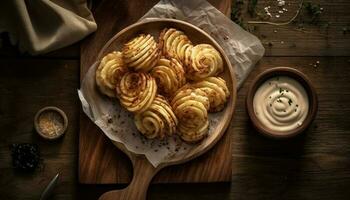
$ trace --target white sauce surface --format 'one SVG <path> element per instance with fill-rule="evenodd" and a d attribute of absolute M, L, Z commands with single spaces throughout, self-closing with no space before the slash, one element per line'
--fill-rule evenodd
<path fill-rule="evenodd" d="M 295 129 L 301 125 L 305 119 L 308 113 L 309 107 L 309 103 L 308 96 L 303 86 L 299 82 L 292 78 L 285 76 L 280 76 L 269 79 L 260 86 L 257 90 L 254 96 L 253 103 L 254 111 L 257 117 L 263 125 L 270 129 L 274 131 L 279 131 L 283 136 L 283 132 L 286 132 Z"/>

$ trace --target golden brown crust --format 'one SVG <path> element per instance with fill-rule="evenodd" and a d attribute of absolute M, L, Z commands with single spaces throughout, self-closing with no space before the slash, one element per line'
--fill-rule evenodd
<path fill-rule="evenodd" d="M 193 80 L 201 80 L 207 77 L 214 76 L 216 76 L 222 72 L 223 72 L 223 62 L 220 53 L 212 46 L 208 44 L 201 44 L 194 46 L 190 51 L 190 58 L 186 60 L 185 64 L 186 66 L 186 74 L 188 79 Z"/>
<path fill-rule="evenodd" d="M 152 69 L 151 74 L 156 80 L 158 86 L 159 92 L 165 96 L 169 97 L 173 95 L 176 91 L 186 83 L 185 73 L 183 68 L 180 62 L 179 62 L 174 58 L 161 58 L 158 62 L 156 66 Z"/>
<path fill-rule="evenodd" d="M 185 86 L 178 90 L 175 95 L 171 103 L 173 109 L 175 114 L 179 121 L 178 128 L 178 133 L 184 141 L 192 143 L 197 142 L 203 139 L 208 133 L 209 123 L 207 110 L 209 109 L 209 101 L 205 94 L 202 90 L 193 88 L 189 85 L 185 85 Z"/>
<path fill-rule="evenodd" d="M 161 54 L 159 47 L 153 36 L 149 34 L 145 35 L 146 34 L 140 34 L 140 35 L 126 43 L 123 48 L 123 56 L 124 60 L 128 67 L 129 67 L 136 71 L 148 72 L 149 71 L 153 68 L 159 59 Z"/>
<path fill-rule="evenodd" d="M 104 94 L 110 97 L 116 97 L 116 93 L 115 90 L 116 84 L 120 81 L 122 76 L 127 72 L 127 69 L 124 64 L 122 57 L 122 53 L 114 51 L 110 53 L 103 57 L 97 69 L 96 70 L 95 79 L 96 77 L 96 83 L 100 91 Z"/>
<path fill-rule="evenodd" d="M 209 111 L 212 112 L 216 112 L 221 111 L 224 107 L 228 99 L 230 94 L 226 84 L 225 80 L 219 77 L 208 77 L 201 81 L 191 84 L 192 87 L 201 89 L 201 90 L 205 92 L 207 97 L 208 97 L 210 103 L 210 107 Z"/>
<path fill-rule="evenodd" d="M 121 105 L 129 111 L 136 113 L 145 111 L 149 107 L 153 101 L 156 95 L 157 91 L 157 87 L 155 79 L 147 73 L 139 72 L 127 72 L 122 78 L 120 82 L 116 87 L 119 98 Z"/>
<path fill-rule="evenodd" d="M 147 108 L 144 112 L 136 114 L 134 120 L 136 126 L 139 131 L 147 138 L 152 139 L 157 137 L 163 139 L 166 135 L 169 136 L 173 135 L 176 131 L 176 127 L 178 123 L 177 119 L 171 108 L 169 104 L 163 96 L 157 95 L 152 103 L 149 108 Z"/>
<path fill-rule="evenodd" d="M 182 31 L 177 30 L 173 28 L 165 28 L 160 34 L 159 39 L 160 47 L 162 51 L 162 54 L 166 57 L 170 57 L 175 58 L 183 63 L 185 63 L 184 62 L 186 58 L 186 53 L 191 49 L 192 45 L 191 41 L 188 38 Z"/>

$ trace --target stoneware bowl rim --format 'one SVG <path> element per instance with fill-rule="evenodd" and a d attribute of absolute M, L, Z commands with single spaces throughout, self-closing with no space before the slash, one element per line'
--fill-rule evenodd
<path fill-rule="evenodd" d="M 266 70 L 257 76 L 252 82 L 248 91 L 246 101 L 246 107 L 251 121 L 256 130 L 260 133 L 271 138 L 280 139 L 284 139 L 293 137 L 302 133 L 308 128 L 314 119 L 317 113 L 318 106 L 317 93 L 315 88 L 309 78 L 304 74 L 298 70 L 290 67 L 275 67 L 270 69 Z M 278 76 L 288 76 L 298 81 L 305 89 L 308 95 L 309 103 L 309 107 L 308 114 L 301 126 L 293 130 L 281 133 L 281 132 L 269 129 L 259 121 L 254 112 L 253 101 L 255 93 L 261 84 L 270 78 Z"/>
<path fill-rule="evenodd" d="M 54 140 L 63 136 L 67 129 L 68 125 L 68 119 L 64 111 L 54 106 L 48 106 L 39 110 L 36 114 L 34 120 L 34 126 L 37 133 L 43 138 L 49 140 Z M 43 113 L 48 111 L 55 112 L 55 113 L 60 115 L 62 117 L 63 121 L 63 127 L 59 133 L 56 136 L 52 137 L 49 136 L 42 132 L 39 126 L 39 116 Z"/>

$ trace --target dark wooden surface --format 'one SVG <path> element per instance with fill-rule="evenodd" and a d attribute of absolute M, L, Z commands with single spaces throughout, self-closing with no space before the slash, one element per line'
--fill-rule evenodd
<path fill-rule="evenodd" d="M 132 167 L 129 160 L 126 155 L 116 148 L 97 126 L 83 113 L 80 120 L 79 145 L 79 164 L 78 169 L 79 183 L 90 184 L 111 184 L 130 183 L 132 176 Z M 152 183 L 189 183 L 212 182 L 231 182 L 232 162 L 231 155 L 232 151 L 230 134 L 225 134 L 222 139 L 212 150 L 199 158 L 185 164 L 181 165 L 170 166 L 160 171 L 153 180 Z M 95 32 L 93 36 L 82 42 L 80 65 L 80 74 L 81 80 L 85 75 L 85 73 L 95 61 L 98 54 L 103 45 L 112 37 L 126 26 L 133 23 L 143 15 L 149 8 L 145 7 L 139 13 L 141 16 L 125 17 L 123 21 L 119 19 L 126 15 L 122 12 L 115 12 L 118 8 L 113 1 L 109 0 L 100 3 L 94 11 L 94 17 L 99 25 L 99 29 Z M 230 6 L 231 0 L 216 2 L 217 7 L 228 16 L 230 16 Z M 125 10 L 127 11 L 129 7 L 133 8 L 138 6 L 136 1 L 131 1 Z"/>
<path fill-rule="evenodd" d="M 350 2 L 343 0 L 336 1 L 320 1 L 328 15 L 321 16 L 335 25 L 329 34 L 333 45 L 328 47 L 326 39 L 317 35 L 319 32 L 318 27 L 311 26 L 308 30 L 312 34 L 292 33 L 284 27 L 275 27 L 267 25 L 259 25 L 256 33 L 264 42 L 275 41 L 281 45 L 266 46 L 267 54 L 256 66 L 239 92 L 237 106 L 231 126 L 232 150 L 232 177 L 231 184 L 218 183 L 202 184 L 154 184 L 149 188 L 148 199 L 165 199 L 169 200 L 186 199 L 288 199 L 292 200 L 307 199 L 323 200 L 336 199 L 348 199 L 350 195 L 350 91 L 350 49 L 350 34 L 342 34 L 342 29 L 350 19 L 349 8 Z M 78 185 L 78 144 L 79 110 L 80 104 L 76 95 L 76 90 L 79 86 L 79 46 L 75 45 L 43 56 L 33 57 L 26 55 L 19 55 L 15 49 L 3 42 L 0 53 L 0 199 L 12 200 L 23 199 L 38 199 L 42 191 L 52 177 L 59 171 L 61 178 L 52 199 L 97 199 L 102 193 L 111 189 L 125 187 L 125 185 Z M 275 141 L 261 136 L 251 127 L 244 104 L 245 94 L 252 78 L 267 68 L 281 65 L 294 67 L 304 72 L 315 84 L 319 97 L 319 109 L 317 118 L 305 134 L 292 140 L 284 141 Z M 68 132 L 61 140 L 49 143 L 37 137 L 33 130 L 33 118 L 37 110 L 46 105 L 55 105 L 62 108 L 67 114 L 70 121 Z M 9 144 L 21 142 L 34 142 L 39 144 L 44 161 L 43 168 L 32 174 L 25 174 L 14 171 L 11 167 Z M 282 45 L 279 41 L 293 41 L 299 43 L 292 47 Z M 145 5 L 152 7 L 151 3 L 138 3 L 140 10 Z M 320 65 L 316 69 L 311 65 L 320 60 Z M 126 1 L 116 2 L 127 6 Z M 135 12 L 127 11 L 126 17 L 130 15 Z M 272 31 L 278 29 L 278 35 Z"/>

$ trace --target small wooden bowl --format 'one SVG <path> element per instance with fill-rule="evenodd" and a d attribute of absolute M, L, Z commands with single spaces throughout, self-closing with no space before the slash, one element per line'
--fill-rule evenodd
<path fill-rule="evenodd" d="M 250 118 L 255 128 L 261 133 L 266 136 L 273 138 L 281 139 L 288 138 L 295 136 L 305 131 L 314 119 L 316 115 L 318 107 L 318 104 L 316 91 L 310 80 L 302 73 L 295 69 L 287 67 L 277 67 L 265 71 L 256 77 L 251 84 L 250 88 L 249 88 L 246 100 L 246 105 L 248 112 Z M 255 114 L 254 109 L 253 102 L 254 96 L 259 86 L 269 79 L 278 76 L 287 76 L 294 79 L 300 83 L 305 89 L 308 95 L 309 103 L 309 108 L 308 113 L 304 121 L 301 126 L 293 130 L 280 132 L 272 130 L 268 128 L 263 124 L 260 121 Z"/>
<path fill-rule="evenodd" d="M 66 132 L 68 125 L 68 120 L 66 114 L 60 109 L 56 107 L 50 106 L 43 108 L 36 113 L 34 120 L 34 126 L 38 134 L 45 139 L 52 140 L 59 138 Z M 52 114 L 57 116 L 55 117 L 61 118 L 62 124 L 62 128 L 53 136 L 49 136 L 49 135 L 44 133 L 40 126 L 39 119 L 42 114 L 44 114 L 45 113 L 54 113 Z"/>

